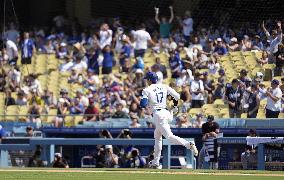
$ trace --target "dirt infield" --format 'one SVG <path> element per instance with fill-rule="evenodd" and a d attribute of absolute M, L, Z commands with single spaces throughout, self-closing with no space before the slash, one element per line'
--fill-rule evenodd
<path fill-rule="evenodd" d="M 203 175 L 224 176 L 251 176 L 272 177 L 284 177 L 284 173 L 282 172 L 252 171 L 221 171 L 208 171 L 188 170 L 189 171 L 181 170 L 183 171 L 176 170 L 155 170 L 147 169 L 143 170 L 123 169 L 122 170 L 116 169 L 103 169 L 99 170 L 89 169 L 81 169 L 83 170 L 77 169 L 52 169 L 46 168 L 48 169 L 0 169 L 0 172 L 44 172 L 48 173 L 48 172 L 69 173 L 104 173 L 113 172 L 121 174 L 155 174 L 176 175 Z"/>

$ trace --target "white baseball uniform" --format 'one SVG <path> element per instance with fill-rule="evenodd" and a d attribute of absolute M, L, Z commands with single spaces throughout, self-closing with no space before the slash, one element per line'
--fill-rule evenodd
<path fill-rule="evenodd" d="M 188 147 L 190 143 L 184 139 L 174 135 L 173 134 L 168 123 L 170 121 L 172 121 L 173 117 L 172 113 L 171 113 L 166 109 L 167 105 L 167 95 L 171 95 L 175 100 L 179 100 L 180 99 L 180 95 L 173 89 L 167 85 L 163 84 L 152 84 L 146 88 L 142 91 L 142 98 L 144 98 L 148 99 L 148 105 L 151 109 L 153 113 L 153 117 L 154 121 L 156 127 L 154 133 L 155 142 L 154 151 L 154 159 L 152 162 L 152 164 L 159 166 L 160 156 L 161 158 L 162 142 L 162 136 L 163 136 L 167 139 L 173 144 L 178 145 L 182 145 L 186 147 Z"/>

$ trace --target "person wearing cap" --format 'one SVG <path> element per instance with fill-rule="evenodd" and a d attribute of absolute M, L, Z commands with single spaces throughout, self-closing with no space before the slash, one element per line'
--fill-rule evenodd
<path fill-rule="evenodd" d="M 217 45 L 214 50 L 213 53 L 218 56 L 227 54 L 228 52 L 226 48 L 223 44 L 223 42 L 221 38 L 217 38 Z"/>
<path fill-rule="evenodd" d="M 218 146 L 215 140 L 220 132 L 220 128 L 218 123 L 214 121 L 214 116 L 210 115 L 208 115 L 207 120 L 207 122 L 202 125 L 202 136 L 203 146 L 200 152 L 199 159 L 200 163 L 199 161 L 198 167 L 201 169 L 218 169 Z"/>
<path fill-rule="evenodd" d="M 86 121 L 97 121 L 99 116 L 99 110 L 95 105 L 95 100 L 92 98 L 90 98 L 89 101 L 89 103 L 86 109 L 85 110 L 84 115 L 82 120 L 83 122 Z"/>
<path fill-rule="evenodd" d="M 269 89 L 266 91 L 267 100 L 266 111 L 266 118 L 278 118 L 280 112 L 282 108 L 281 105 L 282 92 L 280 88 L 279 87 L 280 82 L 276 79 L 273 79 L 271 82 L 271 88 L 267 88 Z"/>
<path fill-rule="evenodd" d="M 52 167 L 55 168 L 69 168 L 69 166 L 66 160 L 63 158 L 61 153 L 55 153 L 54 156 L 54 161 L 52 163 Z"/>
<path fill-rule="evenodd" d="M 231 38 L 230 41 L 231 43 L 230 44 L 226 44 L 226 46 L 230 52 L 239 51 L 240 51 L 240 47 L 238 43 L 238 39 L 235 37 Z"/>
<path fill-rule="evenodd" d="M 251 51 L 252 49 L 252 42 L 249 36 L 248 35 L 244 35 L 244 37 L 242 41 L 241 50 L 244 51 Z"/>
<path fill-rule="evenodd" d="M 240 118 L 242 113 L 242 107 L 243 93 L 244 93 L 242 88 L 240 86 L 240 81 L 237 79 L 233 79 L 231 83 L 231 85 L 228 85 L 225 92 L 225 96 L 224 99 L 227 104 L 228 102 L 229 108 L 229 114 L 230 118 Z"/>
<path fill-rule="evenodd" d="M 249 146 L 251 145 L 246 145 L 245 150 L 246 151 L 241 154 L 241 160 L 243 169 L 254 169 L 254 167 L 257 163 L 257 158 L 256 147 L 255 145 Z M 248 136 L 246 137 L 257 137 L 257 134 L 255 129 L 250 129 L 248 133 Z"/>
<path fill-rule="evenodd" d="M 129 61 L 130 60 L 131 50 L 130 42 L 128 41 L 130 41 L 128 37 L 125 35 L 120 38 L 123 38 L 119 41 L 122 41 L 123 44 L 121 49 L 120 51 L 119 58 L 118 56 L 120 66 L 123 67 L 125 66 L 126 61 Z"/>
<path fill-rule="evenodd" d="M 68 52 L 67 51 L 67 44 L 65 42 L 61 42 L 59 46 L 56 50 L 56 58 L 60 59 L 64 59 L 66 56 Z"/>
<path fill-rule="evenodd" d="M 219 69 L 218 73 L 219 75 L 218 79 L 217 80 L 217 85 L 213 96 L 214 100 L 217 99 L 222 99 L 225 91 L 225 84 L 226 86 L 225 82 L 226 84 L 225 70 L 223 69 Z"/>
<path fill-rule="evenodd" d="M 254 38 L 253 42 L 252 43 L 252 49 L 255 50 L 262 51 L 264 48 L 264 46 L 259 35 L 255 35 Z"/>
<path fill-rule="evenodd" d="M 140 107 L 145 110 L 146 108 L 151 110 L 153 115 L 153 120 L 156 126 L 154 133 L 155 142 L 154 149 L 154 160 L 150 164 L 150 166 L 157 169 L 161 168 L 160 162 L 162 147 L 162 138 L 163 136 L 171 142 L 172 144 L 181 145 L 188 149 L 193 151 L 194 155 L 198 155 L 198 150 L 194 144 L 184 139 L 174 135 L 171 130 L 169 123 L 173 120 L 173 115 L 178 113 L 178 100 L 180 99 L 180 95 L 173 89 L 167 85 L 163 84 L 157 84 L 158 78 L 156 74 L 152 72 L 148 72 L 145 77 L 147 80 L 148 87 L 144 88 L 142 92 L 142 96 L 140 102 Z M 167 110 L 167 98 L 169 94 L 172 97 L 174 106 L 171 111 Z"/>
<path fill-rule="evenodd" d="M 204 85 L 202 80 L 201 79 L 201 74 L 198 72 L 196 72 L 194 76 L 194 80 L 190 82 L 190 90 L 192 99 L 191 106 L 193 108 L 201 108 L 204 104 Z"/>
<path fill-rule="evenodd" d="M 248 106 L 247 108 L 248 108 L 247 114 L 247 118 L 256 118 L 257 116 L 258 111 L 260 103 L 260 98 L 258 94 L 257 84 L 253 84 L 249 87 L 251 87 L 249 92 L 248 97 L 246 101 Z"/>
<path fill-rule="evenodd" d="M 35 47 L 34 43 L 32 39 L 31 40 L 28 32 L 24 32 L 24 38 L 21 44 L 20 43 L 21 51 L 21 64 L 31 64 L 31 60 L 34 52 L 35 52 Z"/>
<path fill-rule="evenodd" d="M 104 163 L 104 167 L 107 168 L 118 168 L 119 158 L 116 154 L 114 154 L 113 150 L 113 146 L 111 145 L 105 145 L 105 149 L 106 153 L 105 151 Z"/>
<path fill-rule="evenodd" d="M 238 78 L 241 82 L 246 83 L 249 78 L 248 77 L 248 71 L 245 69 L 241 69 L 239 78 Z"/>
<path fill-rule="evenodd" d="M 206 103 L 209 104 L 213 103 L 213 93 L 215 88 L 214 84 L 213 86 L 214 81 L 210 79 L 209 80 L 208 73 L 207 71 L 203 73 L 203 79 L 202 79 L 204 86 L 205 97 L 207 97 Z"/>

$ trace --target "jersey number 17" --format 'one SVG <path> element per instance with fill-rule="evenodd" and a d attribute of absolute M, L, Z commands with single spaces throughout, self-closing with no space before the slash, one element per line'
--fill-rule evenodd
<path fill-rule="evenodd" d="M 163 92 L 158 92 L 160 93 L 156 93 L 157 102 L 160 103 L 162 103 L 163 99 L 164 95 L 163 97 Z"/>

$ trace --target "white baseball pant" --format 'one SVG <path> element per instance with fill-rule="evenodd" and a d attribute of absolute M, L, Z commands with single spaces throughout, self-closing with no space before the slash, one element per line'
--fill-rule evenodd
<path fill-rule="evenodd" d="M 187 147 L 189 144 L 189 142 L 184 139 L 174 135 L 173 134 L 168 123 L 168 122 L 173 120 L 173 116 L 169 111 L 165 109 L 160 109 L 162 110 L 155 110 L 153 114 L 153 116 L 154 122 L 156 127 L 154 133 L 155 142 L 154 149 L 154 159 L 152 162 L 152 164 L 159 165 L 160 157 L 161 159 L 162 143 L 162 136 L 163 136 L 171 142 L 172 144 L 177 145 L 181 145 Z"/>

